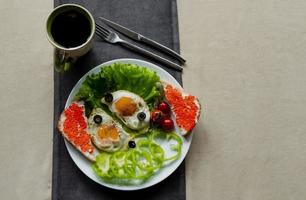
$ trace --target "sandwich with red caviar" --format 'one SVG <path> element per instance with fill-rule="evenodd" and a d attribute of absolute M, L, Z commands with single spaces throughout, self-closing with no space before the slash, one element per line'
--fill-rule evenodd
<path fill-rule="evenodd" d="M 68 106 L 63 112 L 60 117 L 58 124 L 58 128 L 62 135 L 79 151 L 87 158 L 91 161 L 95 161 L 95 157 L 97 152 L 95 152 L 95 149 L 91 141 L 91 139 L 90 135 L 87 130 L 87 119 L 84 113 L 85 113 L 85 109 L 83 104 L 78 102 L 74 102 Z"/>
<path fill-rule="evenodd" d="M 196 125 L 200 116 L 201 110 L 201 106 L 199 100 L 195 96 L 188 94 L 182 90 L 173 86 L 173 85 L 167 83 L 163 83 L 164 94 L 166 99 L 170 106 L 173 113 L 174 114 L 176 123 L 179 128 L 182 135 L 188 135 L 193 129 Z"/>

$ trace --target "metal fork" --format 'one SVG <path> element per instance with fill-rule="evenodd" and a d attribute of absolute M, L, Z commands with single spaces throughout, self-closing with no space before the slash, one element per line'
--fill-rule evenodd
<path fill-rule="evenodd" d="M 111 31 L 96 23 L 96 34 L 106 41 L 110 43 L 118 43 L 125 47 L 142 54 L 148 57 L 150 57 L 172 68 L 176 70 L 181 71 L 183 70 L 183 68 L 177 64 L 166 59 L 160 56 L 146 50 L 133 44 L 121 39 L 115 32 Z"/>

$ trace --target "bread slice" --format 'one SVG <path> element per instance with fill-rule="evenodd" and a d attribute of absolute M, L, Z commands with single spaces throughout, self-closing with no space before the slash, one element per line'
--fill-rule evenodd
<path fill-rule="evenodd" d="M 80 152 L 88 159 L 93 162 L 96 160 L 95 157 L 95 155 L 99 153 L 97 151 L 94 147 L 90 139 L 87 143 L 90 147 L 90 149 L 83 151 L 85 150 L 82 150 L 81 146 L 76 144 L 69 136 L 64 130 L 64 123 L 67 118 L 66 119 L 65 111 L 69 109 L 73 104 L 79 106 L 77 107 L 81 107 L 83 113 L 83 117 L 86 123 L 86 132 L 90 138 L 90 136 L 88 132 L 87 131 L 87 119 L 85 115 L 85 108 L 83 104 L 84 103 L 77 102 L 73 102 L 70 106 L 63 111 L 60 117 L 58 124 L 58 128 L 60 132 L 64 137 L 70 143 Z"/>
<path fill-rule="evenodd" d="M 162 82 L 163 87 L 164 91 L 165 97 L 171 108 L 173 115 L 174 113 L 176 123 L 178 126 L 182 135 L 187 135 L 191 132 L 198 122 L 201 112 L 201 105 L 197 97 L 191 95 L 185 92 L 181 89 L 174 86 L 166 82 Z"/>

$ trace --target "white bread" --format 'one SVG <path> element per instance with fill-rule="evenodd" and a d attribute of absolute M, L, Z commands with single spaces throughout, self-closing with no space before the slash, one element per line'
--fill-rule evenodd
<path fill-rule="evenodd" d="M 94 151 L 92 153 L 88 152 L 83 152 L 80 147 L 76 145 L 71 141 L 69 139 L 65 133 L 64 134 L 63 125 L 66 118 L 64 111 L 63 111 L 60 117 L 58 124 L 58 128 L 63 137 L 70 143 L 80 152 L 88 159 L 93 162 L 95 162 L 95 155 L 99 153 L 97 151 L 94 147 Z M 79 104 L 77 105 L 84 106 L 82 103 L 78 102 L 76 103 Z M 83 114 L 86 121 L 87 124 L 87 119 L 85 115 L 86 114 Z M 90 144 L 92 144 L 91 142 L 90 140 Z"/>
<path fill-rule="evenodd" d="M 201 113 L 201 105 L 197 97 L 196 96 L 194 102 L 196 106 L 198 108 L 194 121 L 195 119 L 195 125 L 197 124 Z M 167 89 L 165 89 L 167 85 L 169 85 L 178 90 L 182 95 L 184 97 L 190 96 L 191 95 L 187 93 L 180 88 L 178 88 L 169 83 L 162 81 L 162 83 L 164 91 Z M 181 127 L 177 124 L 180 130 L 180 133 L 185 136 L 189 134 L 189 133 L 194 129 L 191 130 L 185 130 L 185 129 Z M 168 102 L 171 108 L 172 111 L 173 109 L 173 107 L 170 102 L 166 99 Z M 173 112 L 172 112 L 175 117 L 176 119 L 176 114 Z M 194 128 L 196 126 L 192 127 Z"/>

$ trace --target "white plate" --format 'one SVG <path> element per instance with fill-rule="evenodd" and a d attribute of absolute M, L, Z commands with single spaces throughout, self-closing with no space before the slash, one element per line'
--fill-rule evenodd
<path fill-rule="evenodd" d="M 72 159 L 81 171 L 94 181 L 102 185 L 113 189 L 122 190 L 137 190 L 149 187 L 156 184 L 160 182 L 166 178 L 170 175 L 177 169 L 184 159 L 189 149 L 191 143 L 192 137 L 192 133 L 187 137 L 182 137 L 183 141 L 181 156 L 170 164 L 164 167 L 163 167 L 150 178 L 144 182 L 138 185 L 121 185 L 105 182 L 97 176 L 94 173 L 91 167 L 91 163 L 68 142 L 65 139 L 65 144 Z M 146 67 L 156 72 L 160 76 L 161 80 L 168 82 L 179 88 L 181 88 L 180 84 L 167 72 L 161 68 L 151 63 L 145 61 L 134 59 L 117 59 L 102 64 L 94 68 L 84 75 L 77 83 L 72 90 L 70 94 L 66 103 L 65 107 L 68 107 L 71 103 L 73 98 L 78 91 L 81 85 L 87 76 L 91 74 L 100 72 L 101 67 L 107 66 L 112 64 L 116 62 L 119 63 L 128 63 Z M 177 126 L 176 129 L 177 132 Z"/>

